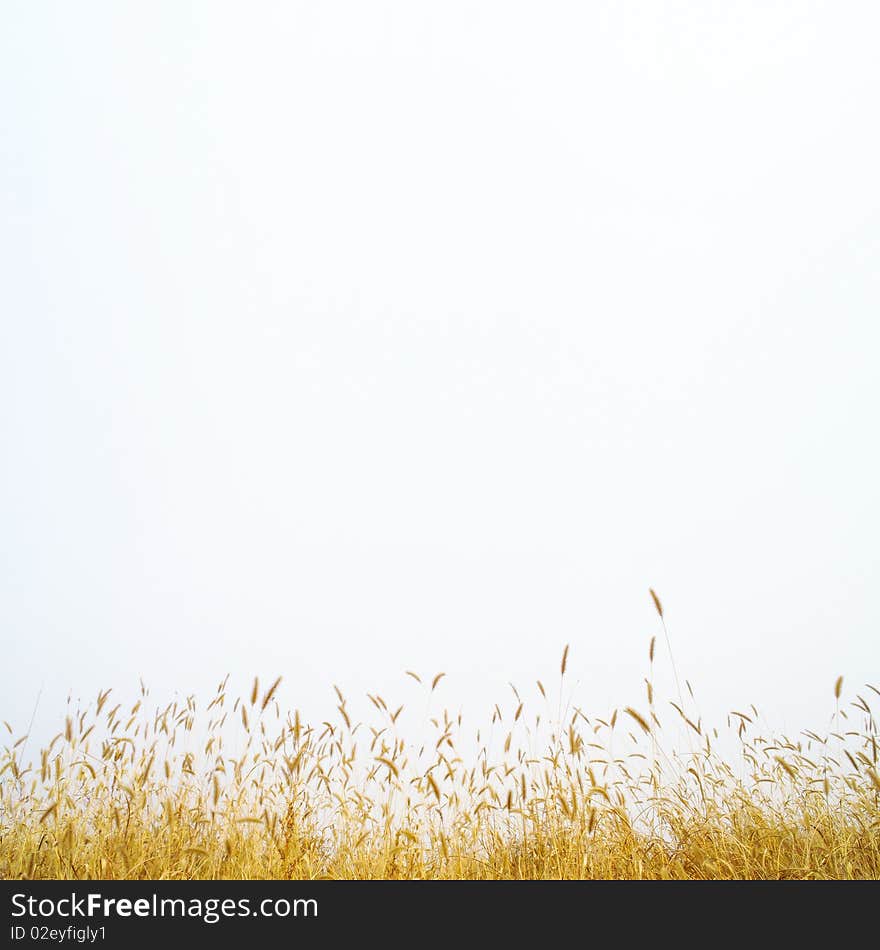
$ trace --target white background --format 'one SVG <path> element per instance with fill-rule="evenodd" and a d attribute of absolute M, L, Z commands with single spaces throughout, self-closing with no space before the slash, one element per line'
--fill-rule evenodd
<path fill-rule="evenodd" d="M 575 2 L 42 3 L 5 1 L 0 26 L 0 602 L 3 717 L 24 731 L 41 691 L 36 727 L 55 732 L 68 692 L 88 702 L 102 686 L 134 699 L 139 675 L 159 694 L 207 694 L 228 671 L 235 689 L 282 674 L 281 702 L 323 717 L 333 706 L 332 682 L 356 699 L 370 689 L 409 702 L 419 689 L 402 671 L 447 672 L 441 699 L 481 720 L 514 682 L 533 697 L 535 677 L 555 682 L 565 642 L 578 702 L 591 713 L 642 699 L 649 637 L 660 632 L 647 587 L 662 595 L 680 674 L 691 681 L 708 720 L 754 701 L 780 729 L 826 723 L 839 673 L 850 693 L 880 679 L 878 570 L 880 229 L 880 14 L 874 2 Z M 675 698 L 667 658 L 658 647 L 660 693 Z"/>

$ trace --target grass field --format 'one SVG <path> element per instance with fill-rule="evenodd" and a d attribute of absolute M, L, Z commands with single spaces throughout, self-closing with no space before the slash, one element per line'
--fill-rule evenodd
<path fill-rule="evenodd" d="M 442 674 L 426 679 L 409 672 L 439 712 L 427 716 L 416 742 L 401 734 L 402 712 L 377 695 L 369 697 L 372 722 L 354 722 L 340 690 L 334 720 L 310 725 L 296 712 L 283 714 L 275 698 L 279 681 L 233 700 L 224 681 L 204 707 L 195 698 L 148 711 L 148 693 L 124 705 L 104 690 L 89 707 L 67 716 L 58 735 L 26 765 L 27 738 L 10 734 L 0 764 L 0 878 L 19 878 L 700 878 L 876 878 L 880 873 L 880 790 L 876 723 L 869 704 L 880 692 L 868 685 L 849 698 L 840 679 L 830 682 L 828 734 L 807 731 L 792 737 L 762 735 L 755 708 L 732 711 L 721 731 L 706 727 L 690 709 L 689 685 L 674 701 L 661 703 L 653 696 L 654 641 L 650 642 L 643 704 L 596 717 L 563 703 L 568 647 L 562 658 L 559 683 L 511 690 L 480 730 L 469 730 L 439 704 Z"/>

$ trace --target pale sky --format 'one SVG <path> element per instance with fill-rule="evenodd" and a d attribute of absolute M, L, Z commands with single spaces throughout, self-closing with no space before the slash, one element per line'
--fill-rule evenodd
<path fill-rule="evenodd" d="M 838 674 L 852 691 L 880 679 L 878 360 L 880 356 L 880 9 L 875 2 L 511 2 L 52 3 L 3 1 L 0 22 L 0 626 L 4 717 L 23 731 L 42 688 L 36 728 L 54 731 L 69 691 L 88 700 L 103 686 L 134 698 L 139 675 L 157 692 L 207 695 L 227 671 L 238 688 L 283 673 L 280 701 L 321 718 L 334 704 L 332 682 L 354 697 L 379 690 L 407 702 L 416 686 L 402 671 L 445 672 L 443 700 L 481 720 L 508 687 L 554 679 L 565 642 L 579 705 L 595 713 L 642 698 L 649 637 L 660 633 L 647 588 L 662 596 L 680 674 L 692 682 L 707 720 L 754 701 L 782 729 L 825 723 Z M 658 648 L 660 692 L 674 699 L 665 653 Z"/>

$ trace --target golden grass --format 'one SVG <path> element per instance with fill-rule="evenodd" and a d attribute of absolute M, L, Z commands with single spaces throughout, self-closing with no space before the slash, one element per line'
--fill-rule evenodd
<path fill-rule="evenodd" d="M 628 878 L 689 879 L 876 878 L 880 869 L 880 792 L 876 722 L 864 695 L 842 707 L 843 679 L 835 681 L 831 732 L 805 732 L 794 738 L 762 735 L 756 710 L 730 712 L 724 734 L 706 728 L 695 710 L 670 702 L 673 725 L 663 728 L 649 673 L 645 710 L 629 706 L 600 719 L 561 703 L 569 652 L 566 646 L 560 666 L 563 681 L 555 718 L 543 683 L 533 687 L 538 713 L 515 686 L 511 702 L 495 704 L 491 721 L 472 742 L 459 715 L 429 714 L 417 742 L 400 735 L 402 707 L 370 695 L 374 722 L 355 722 L 341 690 L 333 720 L 307 726 L 298 713 L 283 714 L 275 697 L 280 677 L 262 693 L 257 679 L 245 699 L 230 699 L 226 679 L 203 709 L 193 697 L 148 711 L 146 689 L 132 706 L 113 701 L 109 689 L 73 716 L 31 765 L 21 761 L 27 738 L 12 735 L 0 761 L 0 878 L 470 878 Z M 444 674 L 425 680 L 408 670 L 430 704 Z M 669 745 L 682 729 L 690 734 L 687 753 Z M 648 654 L 653 672 L 654 640 Z"/>

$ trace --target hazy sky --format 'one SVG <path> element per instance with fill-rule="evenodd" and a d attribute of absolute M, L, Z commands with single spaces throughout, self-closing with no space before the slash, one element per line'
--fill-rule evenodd
<path fill-rule="evenodd" d="M 447 672 L 443 698 L 480 718 L 508 687 L 554 677 L 566 641 L 579 703 L 595 712 L 642 697 L 649 637 L 659 632 L 647 588 L 661 593 L 680 672 L 693 682 L 707 719 L 754 701 L 782 727 L 821 724 L 833 707 L 833 679 L 880 683 L 880 451 L 880 174 L 880 9 L 874 2 L 555 2 L 51 3 L 4 1 L 0 25 L 0 619 L 4 695 L 0 715 L 24 729 L 42 687 L 37 723 L 55 726 L 69 689 L 87 699 L 106 685 L 129 697 L 141 674 L 156 692 L 206 692 L 228 671 L 237 685 L 283 673 L 282 702 L 319 713 L 332 707 L 331 682 L 356 697 L 377 689 L 406 701 L 415 687 L 402 671 Z M 661 651 L 661 688 L 672 686 Z"/>

